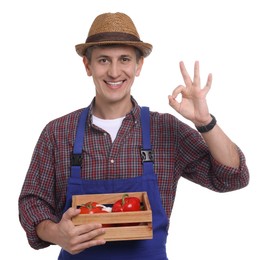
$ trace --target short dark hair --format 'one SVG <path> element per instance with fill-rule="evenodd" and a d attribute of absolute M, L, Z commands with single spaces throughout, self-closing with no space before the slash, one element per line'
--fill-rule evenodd
<path fill-rule="evenodd" d="M 91 60 L 92 50 L 96 48 L 105 48 L 110 46 L 111 47 L 120 47 L 129 46 L 131 45 L 116 44 L 113 44 L 109 45 L 95 45 L 87 48 L 86 52 L 86 56 L 90 64 Z M 135 49 L 136 59 L 138 63 L 140 59 L 142 56 L 143 58 L 143 54 L 141 50 L 133 46 L 131 46 Z"/>

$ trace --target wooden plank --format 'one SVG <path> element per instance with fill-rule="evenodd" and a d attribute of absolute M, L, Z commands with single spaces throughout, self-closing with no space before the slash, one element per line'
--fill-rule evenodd
<path fill-rule="evenodd" d="M 86 203 L 90 201 L 94 201 L 99 203 L 100 204 L 112 204 L 116 202 L 118 200 L 122 198 L 122 197 L 125 193 L 111 193 L 107 194 L 108 193 L 104 194 L 92 194 L 76 195 L 72 196 L 72 206 L 76 207 L 74 206 L 80 205 Z M 143 201 L 143 198 L 144 194 L 148 194 L 145 192 L 128 192 L 130 193 L 126 193 L 127 194 L 132 197 L 136 197 Z"/>
<path fill-rule="evenodd" d="M 148 222 L 152 222 L 152 214 L 151 210 L 145 210 L 141 211 L 123 212 L 100 213 L 90 214 L 82 214 L 75 216 L 72 220 L 75 225 L 77 225 L 96 222 L 103 224 L 107 224 L 126 223 L 135 223 Z"/>
<path fill-rule="evenodd" d="M 129 227 L 115 227 L 105 228 L 105 234 L 102 235 L 95 238 L 96 239 L 104 238 L 107 241 L 113 241 L 132 240 L 152 239 L 153 237 L 152 227 L 150 226 L 131 226 Z"/>

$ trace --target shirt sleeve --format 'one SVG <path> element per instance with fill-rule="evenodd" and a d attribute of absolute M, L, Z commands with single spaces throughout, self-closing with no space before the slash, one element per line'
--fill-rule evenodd
<path fill-rule="evenodd" d="M 249 172 L 246 164 L 246 160 L 244 154 L 238 146 L 237 148 L 240 159 L 240 164 L 239 168 L 234 168 L 223 165 L 216 161 L 211 155 L 205 142 L 200 134 L 195 130 L 181 123 L 181 132 L 183 136 L 180 137 L 180 146 L 181 152 L 180 161 L 182 162 L 183 170 L 182 176 L 187 179 L 202 186 L 217 192 L 227 192 L 237 190 L 242 188 L 248 185 L 249 181 Z M 185 154 L 188 156 L 181 156 Z"/>
<path fill-rule="evenodd" d="M 55 195 L 54 172 L 54 164 L 53 149 L 47 134 L 47 129 L 45 128 L 41 134 L 34 150 L 30 165 L 23 185 L 19 199 L 19 220 L 26 233 L 30 246 L 35 249 L 39 249 L 50 246 L 50 244 L 40 239 L 36 232 L 36 226 L 44 220 L 50 220 L 58 223 L 60 215 L 56 211 L 54 193 Z"/>

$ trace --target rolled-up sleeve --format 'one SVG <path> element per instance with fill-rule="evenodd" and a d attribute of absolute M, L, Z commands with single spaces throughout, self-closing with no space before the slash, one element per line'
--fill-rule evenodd
<path fill-rule="evenodd" d="M 212 179 L 211 177 L 212 182 L 210 187 L 209 188 L 219 192 L 225 192 L 237 190 L 243 188 L 247 186 L 249 182 L 249 172 L 246 164 L 246 160 L 244 155 L 242 151 L 241 151 L 239 147 L 237 147 L 240 159 L 240 164 L 239 168 L 234 168 L 223 165 L 218 162 L 212 158 Z"/>
<path fill-rule="evenodd" d="M 49 246 L 50 244 L 40 239 L 36 232 L 36 226 L 41 222 L 48 219 L 58 223 L 60 217 L 56 215 L 55 211 L 54 184 L 54 171 L 53 152 L 51 147 L 49 144 L 49 139 L 47 135 L 46 129 L 44 129 L 36 145 L 26 177 L 19 198 L 19 219 L 22 226 L 26 233 L 30 246 L 35 249 L 40 249 Z"/>
<path fill-rule="evenodd" d="M 183 170 L 182 171 L 182 177 L 183 177 L 200 185 L 214 191 L 221 192 L 227 192 L 237 190 L 247 186 L 249 182 L 249 172 L 244 154 L 237 145 L 236 148 L 239 154 L 240 162 L 239 168 L 235 168 L 229 167 L 218 162 L 214 159 L 210 153 L 206 144 L 200 134 L 196 131 L 185 126 L 185 130 L 183 129 L 184 136 L 182 136 L 181 147 L 181 153 L 182 155 L 180 159 Z M 183 124 L 181 123 L 181 124 L 183 128 Z"/>

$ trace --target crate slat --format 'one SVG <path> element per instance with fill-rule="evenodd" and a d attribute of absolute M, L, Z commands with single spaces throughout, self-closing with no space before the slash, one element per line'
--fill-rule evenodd
<path fill-rule="evenodd" d="M 96 239 L 104 238 L 107 241 L 113 241 L 130 240 L 134 240 L 151 239 L 153 234 L 151 225 L 144 225 L 143 226 L 139 226 L 119 227 L 115 227 L 105 228 L 105 234 L 102 235 L 95 238 Z"/>

